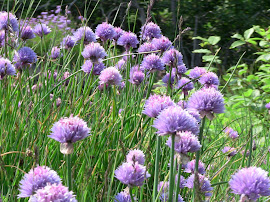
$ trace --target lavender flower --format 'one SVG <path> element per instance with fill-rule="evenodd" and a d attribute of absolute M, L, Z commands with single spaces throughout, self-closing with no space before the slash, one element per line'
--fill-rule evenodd
<path fill-rule="evenodd" d="M 201 121 L 200 115 L 199 112 L 195 109 L 190 108 L 186 109 L 190 115 L 191 114 L 198 122 L 199 124 Z"/>
<path fill-rule="evenodd" d="M 140 69 L 138 65 L 135 66 L 130 69 L 130 77 L 129 82 L 136 85 L 140 85 L 143 82 L 145 75 Z"/>
<path fill-rule="evenodd" d="M 181 174 L 180 177 L 180 181 L 179 186 L 182 190 L 185 186 L 186 180 Z M 177 186 L 178 174 L 176 174 L 175 179 L 175 183 Z"/>
<path fill-rule="evenodd" d="M 170 49 L 171 45 L 172 47 L 172 42 L 166 37 L 164 36 L 159 37 L 161 38 L 154 38 L 152 41 L 153 46 L 154 44 L 155 50 L 161 50 L 163 52 L 169 49 Z"/>
<path fill-rule="evenodd" d="M 0 30 L 0 48 L 5 46 L 5 31 L 4 30 Z"/>
<path fill-rule="evenodd" d="M 112 25 L 105 22 L 101 23 L 103 24 L 99 24 L 96 28 L 95 33 L 103 42 L 108 40 L 112 40 L 113 39 L 115 35 L 115 31 L 113 26 Z"/>
<path fill-rule="evenodd" d="M 230 138 L 235 139 L 239 137 L 238 132 L 233 130 L 232 128 L 228 127 L 226 127 L 224 131 L 226 135 L 227 134 Z"/>
<path fill-rule="evenodd" d="M 101 72 L 104 68 L 105 70 L 105 67 L 103 63 L 101 62 L 102 63 L 97 63 L 93 64 L 90 60 L 86 60 L 84 64 L 81 66 L 83 67 L 81 67 L 84 72 L 90 74 L 92 72 L 93 75 L 100 75 Z"/>
<path fill-rule="evenodd" d="M 152 22 L 147 23 L 146 25 L 142 26 L 141 31 L 143 41 L 144 40 L 151 40 L 153 38 L 158 38 L 162 36 L 161 34 L 161 30 L 159 26 L 156 24 Z"/>
<path fill-rule="evenodd" d="M 113 38 L 116 42 L 117 41 L 121 35 L 122 36 L 124 33 L 124 29 L 123 31 L 120 27 L 116 27 L 114 28 L 115 34 Z"/>
<path fill-rule="evenodd" d="M 107 55 L 103 47 L 98 43 L 93 43 L 93 42 L 91 43 L 86 46 L 85 47 L 81 54 L 82 54 L 82 55 L 86 60 L 90 60 L 94 63 L 96 63 L 100 61 L 100 59 L 101 59 L 107 56 Z"/>
<path fill-rule="evenodd" d="M 207 72 L 204 68 L 196 67 L 190 71 L 189 76 L 191 79 L 197 79 L 201 76 Z"/>
<path fill-rule="evenodd" d="M 156 71 L 161 71 L 165 69 L 164 65 L 162 61 L 159 57 L 160 56 L 158 56 L 153 53 L 149 55 L 145 56 L 141 64 L 141 68 L 143 71 L 146 70 L 151 72 Z"/>
<path fill-rule="evenodd" d="M 31 202 L 54 202 L 52 201 L 59 202 L 77 202 L 77 201 L 74 194 L 73 196 L 73 192 L 68 190 L 69 189 L 61 184 L 51 184 L 53 185 L 48 185 L 41 189 L 37 190 L 36 194 L 32 197 L 31 198 Z"/>
<path fill-rule="evenodd" d="M 197 137 L 190 132 L 179 132 L 175 137 L 175 151 L 179 153 L 186 154 L 189 152 L 193 153 L 199 150 L 200 150 L 201 146 L 199 141 Z M 171 149 L 171 136 L 170 136 L 166 143 Z"/>
<path fill-rule="evenodd" d="M 129 31 L 130 32 L 125 32 L 121 35 L 117 41 L 117 44 L 121 46 L 125 47 L 125 48 L 127 52 L 130 48 L 131 47 L 136 48 L 138 43 L 140 42 L 138 40 L 136 34 L 133 33 Z"/>
<path fill-rule="evenodd" d="M 227 153 L 228 157 L 231 157 L 236 155 L 237 153 L 236 149 L 232 147 L 225 146 L 222 151 L 223 153 Z"/>
<path fill-rule="evenodd" d="M 114 202 L 132 202 L 132 201 L 131 197 L 129 193 L 125 191 L 123 191 L 119 193 L 115 196 L 115 198 Z M 137 200 L 134 196 L 134 201 L 138 201 Z"/>
<path fill-rule="evenodd" d="M 0 13 L 0 30 L 9 30 L 10 27 L 12 32 L 17 32 L 19 31 L 18 27 L 18 22 L 16 16 L 9 12 L 9 13 L 5 11 L 1 12 Z"/>
<path fill-rule="evenodd" d="M 170 106 L 174 106 L 175 104 L 171 99 L 169 96 L 162 96 L 154 94 L 155 95 L 150 95 L 150 96 L 146 101 L 144 107 L 144 111 L 143 109 L 142 113 L 145 114 L 150 117 L 154 118 L 158 116 L 160 112 Z"/>
<path fill-rule="evenodd" d="M 231 188 L 233 193 L 235 194 L 244 195 L 250 199 L 255 201 L 261 196 L 269 196 L 270 194 L 270 180 L 268 176 L 268 172 L 267 172 L 262 169 L 258 167 L 250 167 L 248 168 L 244 168 L 240 170 L 232 176 L 229 182 L 230 188 Z"/>
<path fill-rule="evenodd" d="M 244 154 L 246 158 L 247 157 L 250 155 L 250 151 L 248 150 L 243 149 L 241 152 L 241 153 L 244 157 Z"/>
<path fill-rule="evenodd" d="M 182 65 L 178 65 L 177 68 L 177 72 L 180 76 L 185 73 L 186 73 L 187 69 L 185 65 L 186 64 L 180 64 Z"/>
<path fill-rule="evenodd" d="M 124 69 L 126 61 L 123 59 L 119 60 L 118 63 L 114 66 L 119 70 Z"/>
<path fill-rule="evenodd" d="M 205 193 L 205 196 L 209 197 L 213 194 L 210 192 L 214 189 L 211 186 L 211 184 L 209 180 L 204 176 L 200 174 L 198 174 L 200 186 L 200 191 Z M 193 189 L 194 184 L 194 180 L 195 174 L 192 174 L 187 180 L 185 186 L 191 189 Z"/>
<path fill-rule="evenodd" d="M 144 153 L 140 150 L 136 149 L 132 150 L 130 150 L 126 157 L 128 163 L 133 163 L 137 162 L 142 165 L 143 165 L 145 161 L 145 157 Z"/>
<path fill-rule="evenodd" d="M 150 174 L 146 171 L 146 167 L 142 165 L 137 162 L 133 163 L 127 163 L 124 163 L 115 170 L 115 177 L 124 184 L 128 185 L 129 186 L 142 186 L 145 179 L 149 178 L 150 176 Z"/>
<path fill-rule="evenodd" d="M 76 40 L 73 36 L 67 35 L 68 36 L 64 37 L 61 43 L 61 47 L 65 48 L 66 49 L 70 49 L 75 45 L 76 41 Z"/>
<path fill-rule="evenodd" d="M 20 182 L 20 184 L 19 188 L 20 194 L 19 193 L 18 197 L 21 198 L 29 197 L 34 194 L 37 190 L 42 188 L 49 184 L 57 184 L 61 183 L 61 180 L 57 173 L 53 170 L 52 171 L 49 167 L 43 166 L 39 166 L 35 168 L 34 168 L 29 171 L 29 173 L 25 174 L 23 178 Z"/>
<path fill-rule="evenodd" d="M 170 106 L 162 111 L 154 121 L 154 125 L 152 126 L 158 129 L 157 133 L 162 136 L 167 135 L 174 134 L 177 132 L 185 131 L 189 131 L 193 133 L 194 134 L 198 134 L 199 130 L 198 123 L 196 119 L 186 111 L 181 108 L 182 107 L 176 106 Z"/>
<path fill-rule="evenodd" d="M 0 80 L 1 80 L 7 75 L 16 75 L 16 71 L 15 68 L 8 59 L 2 58 L 0 56 Z"/>
<path fill-rule="evenodd" d="M 101 73 L 99 77 L 100 82 L 98 83 L 103 84 L 116 85 L 121 86 L 122 77 L 118 70 L 114 67 L 109 67 L 101 71 Z"/>
<path fill-rule="evenodd" d="M 50 57 L 53 59 L 57 59 L 60 55 L 60 48 L 56 47 L 53 47 L 51 51 L 51 53 Z"/>
<path fill-rule="evenodd" d="M 184 166 L 185 168 L 184 172 L 189 173 L 190 173 L 194 174 L 195 172 L 195 165 L 196 161 L 195 159 L 189 162 Z M 204 174 L 205 172 L 205 166 L 203 162 L 199 161 L 198 172 L 200 174 Z"/>
<path fill-rule="evenodd" d="M 187 102 L 183 100 L 181 100 L 176 104 L 179 106 L 183 109 L 186 109 L 187 105 Z"/>
<path fill-rule="evenodd" d="M 171 66 L 175 66 L 175 67 L 183 64 L 183 57 L 181 53 L 177 50 L 172 48 L 173 49 L 168 50 L 163 54 L 162 61 L 167 65 Z"/>
<path fill-rule="evenodd" d="M 217 75 L 215 73 L 211 72 L 208 72 L 204 74 L 200 77 L 199 82 L 200 83 L 206 87 L 206 88 L 213 87 L 217 88 L 219 84 L 219 80 Z"/>
<path fill-rule="evenodd" d="M 155 47 L 152 43 L 146 42 L 141 45 L 140 46 L 138 49 L 139 54 L 140 53 L 145 52 L 149 52 L 157 50 L 156 49 Z"/>
<path fill-rule="evenodd" d="M 61 143 L 74 143 L 87 137 L 90 135 L 90 130 L 87 126 L 87 123 L 78 117 L 76 115 L 74 118 L 72 114 L 69 118 L 65 117 L 66 118 L 61 118 L 58 122 L 54 123 L 54 124 L 51 130 L 51 135 L 47 136 Z"/>
<path fill-rule="evenodd" d="M 176 89 L 180 89 L 181 88 L 183 93 L 187 96 L 188 95 L 188 91 L 192 90 L 194 87 L 193 81 L 192 83 L 191 80 L 187 78 L 184 77 L 178 81 Z"/>
<path fill-rule="evenodd" d="M 162 191 L 161 192 L 161 193 L 160 197 L 159 197 L 162 202 L 168 202 L 169 198 L 169 182 L 165 182 L 161 181 L 158 185 L 158 192 Z M 178 194 L 178 198 L 177 201 L 180 202 L 184 202 L 183 199 L 180 194 Z M 172 194 L 175 195 L 175 193 Z"/>
<path fill-rule="evenodd" d="M 17 51 L 19 52 L 15 52 L 14 59 L 13 57 L 13 62 L 17 63 L 15 65 L 15 66 L 17 69 L 21 69 L 26 66 L 30 66 L 32 63 L 36 62 L 37 58 L 37 56 L 36 54 L 31 48 L 27 47 L 22 47 L 22 48 Z"/>
<path fill-rule="evenodd" d="M 268 109 L 270 109 L 270 102 L 266 104 L 265 107 Z"/>
<path fill-rule="evenodd" d="M 223 95 L 218 91 L 213 88 L 206 88 L 195 92 L 195 93 L 191 94 L 193 95 L 189 98 L 188 103 L 188 108 L 192 108 L 196 109 L 200 113 L 201 117 L 206 117 L 211 120 L 214 118 L 214 113 L 218 114 L 220 113 L 224 113 L 225 108 L 224 107 L 224 102 Z"/>
<path fill-rule="evenodd" d="M 31 27 L 29 26 L 24 26 L 26 27 L 22 27 L 20 32 L 21 36 L 20 36 L 24 41 L 28 39 L 31 39 L 36 37 Z"/>
<path fill-rule="evenodd" d="M 95 34 L 90 27 L 86 26 L 82 27 L 81 27 L 74 32 L 74 34 L 73 34 L 76 41 L 79 41 L 83 39 L 84 40 L 84 44 L 89 44 L 91 42 L 96 42 L 96 36 Z"/>
<path fill-rule="evenodd" d="M 49 34 L 51 31 L 51 29 L 45 24 L 37 24 L 34 28 L 34 30 L 33 30 L 35 34 L 36 34 L 40 37 L 42 37 Z"/>

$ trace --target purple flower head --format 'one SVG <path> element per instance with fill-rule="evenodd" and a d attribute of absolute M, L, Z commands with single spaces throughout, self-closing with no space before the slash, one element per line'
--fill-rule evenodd
<path fill-rule="evenodd" d="M 115 66 L 118 70 L 124 69 L 126 61 L 124 59 L 120 59 L 122 60 L 119 60 Z"/>
<path fill-rule="evenodd" d="M 36 54 L 31 48 L 27 47 L 23 47 L 17 51 L 14 56 L 13 61 L 14 62 L 16 63 L 15 66 L 17 69 L 21 69 L 26 66 L 28 66 L 37 61 L 37 56 Z"/>
<path fill-rule="evenodd" d="M 68 190 L 69 189 L 61 184 L 51 184 L 53 185 L 48 185 L 41 189 L 37 190 L 36 194 L 32 197 L 31 198 L 31 202 L 54 202 L 77 202 L 77 201 L 74 194 L 73 196 L 73 192 Z"/>
<path fill-rule="evenodd" d="M 231 157 L 236 155 L 237 153 L 236 149 L 232 147 L 225 146 L 222 151 L 223 153 L 227 153 L 228 157 Z"/>
<path fill-rule="evenodd" d="M 166 135 L 175 134 L 176 132 L 189 131 L 193 133 L 194 134 L 198 134 L 199 130 L 199 126 L 197 120 L 185 110 L 178 106 L 169 106 L 169 107 L 161 111 L 161 112 L 158 116 L 154 121 L 153 127 L 157 129 L 158 129 L 157 133 L 162 136 Z"/>
<path fill-rule="evenodd" d="M 180 177 L 180 181 L 179 186 L 182 190 L 185 186 L 186 180 L 181 174 Z M 175 179 L 175 184 L 177 184 L 178 176 L 178 174 L 176 174 Z"/>
<path fill-rule="evenodd" d="M 244 151 L 246 150 L 244 148 L 241 152 L 241 153 L 244 157 L 244 154 L 247 158 L 250 154 L 250 151 L 248 150 Z"/>
<path fill-rule="evenodd" d="M 124 33 L 124 29 L 123 31 L 120 27 L 116 27 L 114 28 L 115 34 L 113 38 L 116 42 L 117 41 L 121 35 L 122 36 Z"/>
<path fill-rule="evenodd" d="M 235 139 L 239 137 L 238 132 L 233 130 L 232 128 L 228 127 L 226 127 L 224 131 L 226 135 L 227 134 L 230 138 Z"/>
<path fill-rule="evenodd" d="M 48 137 L 52 138 L 61 143 L 74 143 L 87 137 L 90 135 L 90 130 L 87 126 L 87 123 L 83 120 L 76 116 L 71 115 L 69 118 L 65 117 L 66 118 L 61 118 L 58 122 L 54 123 L 54 124 L 51 130 L 51 134 Z"/>
<path fill-rule="evenodd" d="M 135 66 L 130 69 L 130 77 L 129 82 L 136 85 L 140 85 L 143 81 L 145 76 L 145 74 L 140 70 L 138 65 Z"/>
<path fill-rule="evenodd" d="M 185 154 L 189 153 L 187 152 L 193 153 L 199 150 L 200 150 L 201 146 L 199 141 L 197 137 L 190 132 L 179 132 L 175 137 L 175 151 L 179 153 Z M 166 143 L 171 149 L 171 136 L 170 136 Z"/>
<path fill-rule="evenodd" d="M 186 64 L 182 64 L 178 66 L 177 67 L 177 73 L 180 75 L 184 74 L 185 72 L 186 74 L 187 69 L 185 65 Z"/>
<path fill-rule="evenodd" d="M 171 72 L 170 74 L 170 72 L 165 75 L 162 79 L 162 80 L 166 85 L 167 86 L 170 80 L 170 86 L 173 86 L 175 82 L 177 76 L 176 74 L 176 70 L 174 67 Z"/>
<path fill-rule="evenodd" d="M 270 102 L 266 104 L 265 107 L 268 109 L 270 109 Z"/>
<path fill-rule="evenodd" d="M 40 37 L 42 37 L 49 34 L 51 31 L 51 29 L 45 24 L 37 24 L 34 28 L 34 33 Z"/>
<path fill-rule="evenodd" d="M 138 43 L 140 42 L 138 40 L 136 34 L 133 33 L 129 31 L 130 32 L 125 32 L 121 35 L 117 41 L 117 44 L 121 46 L 125 47 L 125 48 L 127 52 L 130 48 L 131 47 L 136 48 Z"/>
<path fill-rule="evenodd" d="M 195 172 L 195 165 L 196 161 L 195 159 L 189 162 L 184 166 L 185 168 L 184 172 L 189 173 L 190 173 L 194 174 Z M 204 174 L 205 172 L 205 166 L 203 162 L 199 161 L 198 172 L 200 174 Z"/>
<path fill-rule="evenodd" d="M 204 176 L 200 174 L 198 174 L 199 179 L 200 187 L 201 192 L 204 192 L 205 194 L 205 196 L 209 197 L 213 194 L 210 192 L 214 189 L 211 186 L 211 184 L 209 180 Z M 187 179 L 186 184 L 185 186 L 191 189 L 193 189 L 194 183 L 195 174 L 193 174 Z"/>
<path fill-rule="evenodd" d="M 119 193 L 115 196 L 115 198 L 114 202 L 132 202 L 132 201 L 131 197 L 129 193 L 125 191 L 123 191 Z M 137 200 L 134 196 L 134 201 L 138 201 Z"/>
<path fill-rule="evenodd" d="M 207 72 L 204 68 L 196 67 L 190 71 L 189 76 L 191 79 L 197 79 L 201 76 Z"/>
<path fill-rule="evenodd" d="M 74 35 L 75 40 L 78 41 L 82 40 L 82 39 L 84 40 L 84 44 L 89 44 L 91 42 L 96 42 L 96 36 L 95 34 L 90 27 L 86 26 L 82 27 L 81 27 L 76 30 L 73 35 Z"/>
<path fill-rule="evenodd" d="M 99 77 L 100 82 L 98 83 L 103 84 L 116 85 L 121 86 L 122 77 L 119 71 L 114 67 L 109 67 L 101 71 L 101 73 Z"/>
<path fill-rule="evenodd" d="M 225 108 L 224 105 L 224 101 L 223 96 L 220 92 L 213 88 L 204 88 L 192 94 L 188 101 L 188 108 L 192 108 L 198 110 L 199 114 L 200 112 L 201 117 L 205 117 L 205 116 L 211 120 L 214 118 L 214 114 L 224 113 Z"/>
<path fill-rule="evenodd" d="M 157 50 L 156 49 L 155 47 L 152 43 L 146 42 L 141 45 L 140 46 L 138 49 L 139 54 L 140 53 L 145 52 L 149 52 Z"/>
<path fill-rule="evenodd" d="M 20 194 L 17 196 L 20 198 L 30 197 L 32 195 L 39 189 L 43 188 L 44 187 L 48 184 L 57 184 L 61 183 L 61 180 L 57 173 L 53 170 L 52 171 L 49 167 L 43 166 L 39 166 L 35 168 L 34 168 L 29 171 L 29 173 L 25 174 L 23 178 L 20 182 L 19 188 Z"/>
<path fill-rule="evenodd" d="M 25 27 L 21 27 L 20 34 L 21 34 L 20 36 L 24 41 L 28 39 L 31 39 L 36 37 L 31 27 L 29 26 L 23 26 Z"/>
<path fill-rule="evenodd" d="M 153 53 L 152 54 L 145 56 L 141 64 L 141 68 L 144 72 L 145 70 L 148 71 L 152 72 L 155 71 L 161 71 L 165 69 L 164 63 L 162 61 L 159 56 Z"/>
<path fill-rule="evenodd" d="M 219 81 L 218 77 L 215 73 L 211 72 L 208 72 L 204 74 L 199 78 L 199 83 L 201 83 L 203 85 L 205 85 L 203 86 L 207 88 L 212 87 L 217 87 L 219 85 Z"/>
<path fill-rule="evenodd" d="M 158 188 L 158 192 L 162 191 L 161 192 L 159 199 L 163 202 L 168 202 L 169 200 L 169 182 L 167 182 L 161 181 L 160 183 L 159 181 Z M 178 194 L 178 198 L 177 201 L 180 202 L 184 202 L 183 199 L 180 194 Z M 172 194 L 175 195 L 175 193 Z"/>
<path fill-rule="evenodd" d="M 76 41 L 76 40 L 73 36 L 67 35 L 68 36 L 64 37 L 62 42 L 61 43 L 61 47 L 65 48 L 66 49 L 70 49 L 75 45 Z"/>
<path fill-rule="evenodd" d="M 107 56 L 107 55 L 103 47 L 98 43 L 91 42 L 91 43 L 86 46 L 85 47 L 81 54 L 82 54 L 82 55 L 86 60 L 90 60 L 94 63 L 96 63 L 100 61 L 100 59 L 102 59 Z"/>
<path fill-rule="evenodd" d="M 132 163 L 126 162 L 128 163 L 124 163 L 115 170 L 115 177 L 124 184 L 131 186 L 142 186 L 145 179 L 149 178 L 150 176 L 150 174 L 146 171 L 146 167 L 138 163 L 139 162 Z"/>
<path fill-rule="evenodd" d="M 132 150 L 130 150 L 126 157 L 127 162 L 129 163 L 133 163 L 137 162 L 142 165 L 143 165 L 145 161 L 145 157 L 144 153 L 140 150 L 136 149 Z"/>
<path fill-rule="evenodd" d="M 11 64 L 10 60 L 3 58 L 0 57 L 0 80 L 1 80 L 7 75 L 16 75 L 16 71 L 15 67 Z"/>
<path fill-rule="evenodd" d="M 188 91 L 192 90 L 194 87 L 194 86 L 193 82 L 189 79 L 185 77 L 184 77 L 178 81 L 176 89 L 180 89 L 181 87 L 181 89 L 184 94 L 184 95 L 188 95 Z"/>
<path fill-rule="evenodd" d="M 141 31 L 142 36 L 141 36 L 143 40 L 151 40 L 153 38 L 159 38 L 163 35 L 161 35 L 161 31 L 160 27 L 156 24 L 152 22 L 147 23 L 146 25 L 142 26 Z"/>
<path fill-rule="evenodd" d="M 101 40 L 102 41 L 112 40 L 113 39 L 115 35 L 115 31 L 113 26 L 112 25 L 107 23 L 108 22 L 103 22 L 103 23 L 98 25 L 96 28 L 95 33 Z"/>
<path fill-rule="evenodd" d="M 167 37 L 163 36 L 159 37 L 161 38 L 154 38 L 152 41 L 153 46 L 154 44 L 155 50 L 161 50 L 162 52 L 166 51 L 171 48 L 172 44 L 172 43 Z"/>
<path fill-rule="evenodd" d="M 167 65 L 171 66 L 175 66 L 175 67 L 183 64 L 183 57 L 181 53 L 177 50 L 173 48 L 169 50 L 168 50 L 163 54 L 162 61 Z"/>
<path fill-rule="evenodd" d="M 0 13 L 0 30 L 9 30 L 11 28 L 10 32 L 11 31 L 14 32 L 18 32 L 19 30 L 18 22 L 16 16 L 9 12 L 9 13 L 5 11 L 1 12 Z"/>
<path fill-rule="evenodd" d="M 90 74 L 92 72 L 93 75 L 100 75 L 101 72 L 104 68 L 105 70 L 105 67 L 103 63 L 101 62 L 102 63 L 97 63 L 93 64 L 90 60 L 86 60 L 84 64 L 81 66 L 83 67 L 81 67 L 84 72 Z"/>
<path fill-rule="evenodd" d="M 51 51 L 51 53 L 50 57 L 53 59 L 57 59 L 60 55 L 60 48 L 56 47 L 53 47 Z"/>
<path fill-rule="evenodd" d="M 258 167 L 251 167 L 247 168 L 244 168 L 240 170 L 232 176 L 229 182 L 229 185 L 232 190 L 234 194 L 244 195 L 250 199 L 255 201 L 261 196 L 269 196 L 270 194 L 270 180 L 268 176 L 268 172 Z"/>
<path fill-rule="evenodd" d="M 150 117 L 153 118 L 157 117 L 160 113 L 163 110 L 170 106 L 174 106 L 175 104 L 171 99 L 169 96 L 165 96 L 165 95 L 162 96 L 154 94 L 155 95 L 150 95 L 150 96 L 146 101 L 144 107 L 144 111 L 143 109 L 142 113 L 145 114 Z"/>

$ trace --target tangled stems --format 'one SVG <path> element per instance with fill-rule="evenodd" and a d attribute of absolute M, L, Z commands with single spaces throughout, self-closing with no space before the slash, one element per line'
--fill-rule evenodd
<path fill-rule="evenodd" d="M 174 171 L 173 173 L 174 167 L 174 149 L 175 145 L 174 147 L 175 141 L 175 134 L 172 134 L 171 137 L 171 146 L 170 161 L 170 169 L 169 184 L 169 196 L 168 201 L 173 201 L 173 197 L 174 183 Z"/>
<path fill-rule="evenodd" d="M 156 199 L 157 194 L 158 178 L 159 162 L 160 156 L 160 151 L 161 137 L 159 136 L 157 136 L 157 142 L 156 153 L 155 166 L 154 181 L 154 185 L 152 199 L 154 202 Z"/>

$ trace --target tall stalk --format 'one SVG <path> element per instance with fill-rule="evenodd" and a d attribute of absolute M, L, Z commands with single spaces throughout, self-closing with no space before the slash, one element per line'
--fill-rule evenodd
<path fill-rule="evenodd" d="M 69 190 L 72 190 L 72 186 L 71 173 L 71 154 L 67 154 L 66 156 L 67 168 L 67 183 Z"/>
<path fill-rule="evenodd" d="M 174 134 L 172 135 L 171 136 L 172 141 L 171 146 L 170 161 L 170 169 L 169 184 L 169 196 L 168 201 L 172 202 L 173 201 L 173 197 L 174 183 L 174 171 L 173 173 L 174 169 L 174 150 L 175 138 L 175 134 Z"/>
<path fill-rule="evenodd" d="M 161 137 L 159 136 L 157 136 L 157 141 L 156 152 L 155 167 L 154 180 L 154 184 L 152 197 L 152 201 L 155 201 L 156 199 L 157 193 L 158 181 L 159 165 L 160 155 L 160 151 Z"/>

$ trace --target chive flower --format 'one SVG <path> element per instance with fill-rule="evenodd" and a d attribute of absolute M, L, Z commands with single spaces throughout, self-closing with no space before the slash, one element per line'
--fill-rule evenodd
<path fill-rule="evenodd" d="M 0 57 L 0 80 L 1 80 L 7 75 L 16 75 L 16 70 L 14 66 L 10 61 L 10 60 L 3 58 Z"/>

